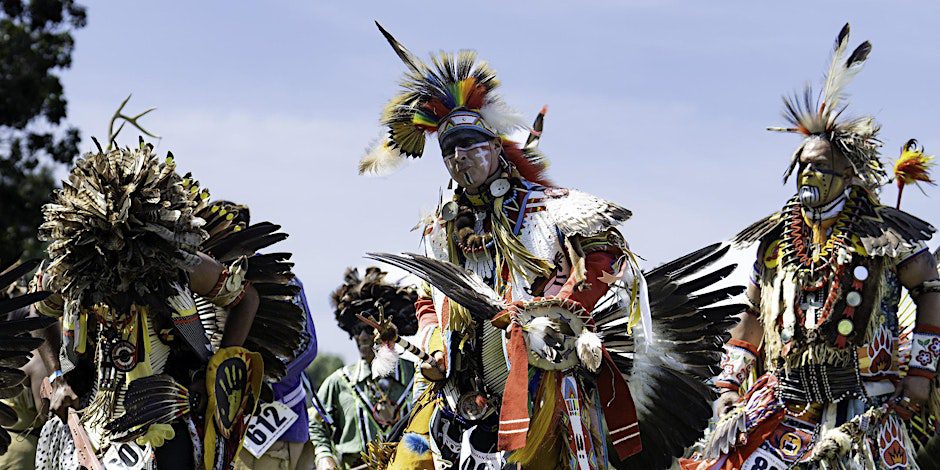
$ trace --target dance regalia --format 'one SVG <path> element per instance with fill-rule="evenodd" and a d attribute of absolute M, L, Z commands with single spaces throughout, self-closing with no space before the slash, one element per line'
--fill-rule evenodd
<path fill-rule="evenodd" d="M 721 335 L 734 321 L 728 316 L 744 310 L 740 305 L 711 306 L 742 290 L 739 286 L 692 296 L 731 272 L 711 266 L 724 250 L 715 245 L 643 274 L 617 227 L 631 216 L 629 210 L 579 190 L 556 187 L 542 176 L 547 162 L 536 150 L 537 133 L 522 147 L 505 138 L 517 123 L 494 93 L 495 74 L 471 52 L 435 56 L 429 67 L 381 30 L 410 70 L 403 83 L 405 91 L 391 101 L 382 117 L 390 133 L 359 165 L 365 173 L 392 167 L 405 157 L 422 155 L 426 133 L 444 134 L 462 126 L 502 140 L 501 171 L 476 195 L 459 188 L 441 200 L 435 213 L 423 225 L 425 256 L 375 254 L 371 257 L 408 270 L 431 284 L 430 294 L 417 302 L 420 348 L 428 354 L 445 353 L 446 375 L 442 382 L 416 384 L 416 401 L 409 425 L 395 449 L 388 468 L 502 468 L 507 462 L 521 464 L 523 468 L 666 468 L 700 435 L 710 415 L 711 390 L 703 383 L 716 369 Z M 671 405 L 680 401 L 686 405 L 680 411 Z M 668 436 L 659 429 L 672 427 Z"/>
<path fill-rule="evenodd" d="M 379 347 L 371 364 L 363 358 L 334 372 L 324 380 L 317 393 L 319 418 L 310 424 L 310 439 L 314 446 L 316 461 L 330 457 L 341 469 L 364 468 L 363 455 L 370 444 L 385 441 L 389 435 L 400 431 L 409 413 L 415 373 L 414 364 L 401 358 L 382 343 L 387 336 L 373 330 L 373 326 L 362 322 L 359 317 L 373 321 L 391 335 L 412 336 L 418 331 L 414 305 L 418 295 L 414 286 L 386 281 L 387 273 L 372 265 L 361 277 L 358 269 L 347 269 L 343 284 L 332 293 L 331 300 L 338 326 L 359 342 L 363 333 L 375 333 L 373 340 Z"/>
<path fill-rule="evenodd" d="M 47 468 L 97 468 L 113 459 L 136 460 L 134 468 L 155 468 L 155 459 L 167 459 L 185 468 L 204 463 L 207 468 L 226 468 L 239 449 L 249 419 L 260 401 L 262 382 L 275 382 L 286 373 L 286 366 L 312 339 L 305 328 L 306 314 L 292 300 L 300 288 L 292 284 L 290 253 L 257 253 L 288 236 L 268 221 L 248 226 L 243 207 L 225 202 L 215 203 L 191 176 L 179 177 L 171 154 L 164 160 L 154 154 L 152 146 L 142 141 L 139 147 L 86 154 L 76 165 L 51 204 L 44 207 L 46 221 L 40 229 L 41 237 L 49 242 L 50 263 L 43 273 L 43 282 L 58 294 L 37 305 L 40 313 L 61 319 L 63 342 L 59 356 L 64 377 L 79 395 L 81 409 L 71 413 L 67 424 L 53 418 L 43 430 L 39 451 Z M 230 309 L 240 302 L 249 283 L 257 291 L 260 302 L 249 333 L 242 347 L 219 347 Z M 200 255 L 209 256 L 225 266 L 216 286 L 204 297 L 190 291 L 189 270 L 200 262 Z M 207 411 L 190 408 L 201 399 L 187 389 L 201 379 L 206 381 Z M 168 449 L 161 446 L 172 440 L 185 443 Z"/>
<path fill-rule="evenodd" d="M 31 304 L 43 300 L 49 296 L 49 292 L 40 291 L 18 295 L 11 295 L 0 298 L 0 399 L 12 398 L 25 392 L 23 383 L 27 380 L 27 375 L 20 369 L 30 361 L 31 352 L 43 343 L 42 339 L 31 336 L 30 332 L 48 327 L 54 322 L 47 318 L 37 317 L 28 318 L 24 315 L 16 315 L 21 318 L 10 318 L 18 309 L 28 309 Z M 0 262 L 0 290 L 5 290 L 25 275 L 31 272 L 40 263 L 36 259 L 22 262 Z M 0 427 L 0 456 L 7 452 L 14 438 L 5 427 L 12 426 L 25 417 L 17 413 L 16 409 L 0 401 L 0 422 L 4 427 Z M 27 385 L 25 393 L 31 393 Z"/>
<path fill-rule="evenodd" d="M 829 80 L 820 104 L 788 104 L 791 121 L 809 139 L 826 138 L 847 157 L 857 179 L 830 204 L 814 209 L 804 208 L 796 195 L 782 210 L 748 228 L 734 239 L 737 247 L 758 247 L 752 281 L 759 295 L 752 295 L 750 315 L 758 319 L 763 329 L 760 346 L 733 338 L 726 346 L 721 372 L 715 379 L 716 387 L 745 393 L 735 407 L 721 418 L 704 443 L 701 461 L 686 461 L 683 468 L 710 469 L 862 468 L 894 469 L 917 468 L 908 420 L 890 399 L 904 374 L 930 374 L 936 366 L 936 358 L 917 365 L 918 345 L 911 358 L 911 346 L 919 338 L 936 337 L 940 331 L 924 326 L 914 332 L 913 314 L 899 322 L 898 307 L 902 292 L 898 271 L 915 256 L 922 256 L 935 228 L 918 218 L 879 202 L 875 189 L 884 176 L 877 154 L 877 126 L 869 117 L 846 122 L 836 120 L 843 110 L 838 104 L 845 81 Z M 830 77 L 858 71 L 870 48 L 866 41 L 843 63 L 843 54 L 848 38 L 848 24 L 838 37 Z"/>

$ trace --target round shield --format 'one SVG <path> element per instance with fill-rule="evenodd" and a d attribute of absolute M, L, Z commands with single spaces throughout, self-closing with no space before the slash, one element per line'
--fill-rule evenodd
<path fill-rule="evenodd" d="M 111 361 L 117 371 L 128 372 L 134 368 L 137 364 L 136 349 L 135 345 L 125 340 L 118 340 L 110 350 Z"/>
<path fill-rule="evenodd" d="M 578 313 L 585 312 L 575 304 L 559 299 L 534 300 L 525 304 L 523 314 L 521 315 L 522 325 L 529 351 L 529 364 L 544 370 L 565 370 L 575 367 L 579 362 L 576 345 L 578 337 L 586 325 Z"/>

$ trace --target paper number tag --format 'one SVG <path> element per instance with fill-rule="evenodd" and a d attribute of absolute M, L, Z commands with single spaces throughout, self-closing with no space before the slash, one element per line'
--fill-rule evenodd
<path fill-rule="evenodd" d="M 781 460 L 774 452 L 764 448 L 761 446 L 753 452 L 745 462 L 741 468 L 741 470 L 784 470 L 788 468 L 788 465 Z"/>
<path fill-rule="evenodd" d="M 298 418 L 297 414 L 287 406 L 275 400 L 274 402 L 262 404 L 257 414 L 251 418 L 243 443 L 244 448 L 256 458 L 260 458 Z"/>
<path fill-rule="evenodd" d="M 103 465 L 106 470 L 140 470 L 153 459 L 153 451 L 150 444 L 143 448 L 134 442 L 117 443 L 112 443 L 102 459 Z"/>

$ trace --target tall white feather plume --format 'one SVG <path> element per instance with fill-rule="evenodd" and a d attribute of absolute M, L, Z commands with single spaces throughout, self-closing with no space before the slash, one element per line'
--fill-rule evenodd
<path fill-rule="evenodd" d="M 384 344 L 375 351 L 375 356 L 371 364 L 371 373 L 373 378 L 387 377 L 394 373 L 399 361 L 399 355 L 393 345 Z"/>
<path fill-rule="evenodd" d="M 392 147 L 388 139 L 383 138 L 374 142 L 360 161 L 359 166 L 359 174 L 378 176 L 386 176 L 395 172 L 404 164 L 406 159 L 397 148 Z"/>
<path fill-rule="evenodd" d="M 600 338 L 597 334 L 586 329 L 584 329 L 578 337 L 576 345 L 578 356 L 582 364 L 591 372 L 596 372 L 601 364 L 602 354 L 602 342 Z"/>
<path fill-rule="evenodd" d="M 484 121 L 501 135 L 507 135 L 519 130 L 528 130 L 528 127 L 523 116 L 500 99 L 495 98 L 487 100 L 480 110 L 481 115 Z"/>
<path fill-rule="evenodd" d="M 844 66 L 843 59 L 849 39 L 849 25 L 847 22 L 837 36 L 829 67 L 826 74 L 824 86 L 822 90 L 822 98 L 821 102 L 826 103 L 830 110 L 836 106 L 839 100 L 838 94 L 845 84 Z"/>
<path fill-rule="evenodd" d="M 829 126 L 833 125 L 835 119 L 838 115 L 841 102 L 847 95 L 844 90 L 861 69 L 871 49 L 870 43 L 866 41 L 859 45 L 847 59 L 843 59 L 849 39 L 849 24 L 847 23 L 842 29 L 837 37 L 835 47 L 823 90 L 821 103 L 826 106 L 825 113 Z"/>

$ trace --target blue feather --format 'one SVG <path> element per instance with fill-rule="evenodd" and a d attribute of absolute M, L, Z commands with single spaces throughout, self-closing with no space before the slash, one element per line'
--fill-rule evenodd
<path fill-rule="evenodd" d="M 402 442 L 406 447 L 409 450 L 419 456 L 427 453 L 431 449 L 426 438 L 418 434 L 412 433 L 405 433 L 402 438 Z"/>

